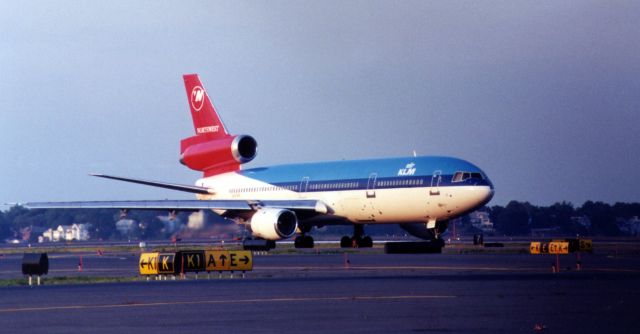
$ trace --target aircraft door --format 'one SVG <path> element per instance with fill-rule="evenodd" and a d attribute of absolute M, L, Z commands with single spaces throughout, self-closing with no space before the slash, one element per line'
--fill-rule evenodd
<path fill-rule="evenodd" d="M 437 170 L 433 172 L 433 173 L 431 181 L 431 187 L 429 192 L 431 196 L 440 195 L 439 187 L 442 179 L 442 172 L 441 170 Z"/>
<path fill-rule="evenodd" d="M 371 173 L 368 180 L 367 187 L 366 197 L 369 198 L 376 198 L 375 189 L 377 177 L 377 173 Z"/>
<path fill-rule="evenodd" d="M 303 177 L 303 178 L 301 182 L 299 187 L 299 191 L 300 193 L 304 193 L 307 192 L 308 188 L 309 181 L 309 177 Z"/>

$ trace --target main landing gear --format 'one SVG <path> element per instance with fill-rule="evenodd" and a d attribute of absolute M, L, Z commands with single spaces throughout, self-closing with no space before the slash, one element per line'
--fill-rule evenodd
<path fill-rule="evenodd" d="M 295 238 L 294 243 L 294 247 L 297 248 L 314 248 L 314 239 L 310 236 L 306 234 L 311 230 L 311 226 L 301 225 L 299 227 L 301 234 Z"/>
<path fill-rule="evenodd" d="M 371 236 L 364 236 L 364 225 L 359 225 L 355 224 L 354 227 L 354 234 L 352 237 L 344 236 L 341 238 L 340 245 L 341 248 L 369 248 L 373 246 L 373 242 Z"/>
<path fill-rule="evenodd" d="M 310 236 L 306 235 L 302 234 L 304 235 L 297 236 L 294 241 L 294 244 L 295 248 L 313 248 L 314 246 L 314 239 Z"/>

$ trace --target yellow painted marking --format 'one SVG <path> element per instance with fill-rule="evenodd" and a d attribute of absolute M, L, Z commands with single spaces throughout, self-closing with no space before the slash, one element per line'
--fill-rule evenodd
<path fill-rule="evenodd" d="M 185 272 L 197 272 L 205 270 L 205 262 L 204 258 L 205 254 L 204 251 L 183 251 L 181 254 Z"/>
<path fill-rule="evenodd" d="M 523 267 L 519 268 L 507 267 L 461 267 L 439 266 L 363 266 L 351 265 L 348 270 L 467 270 L 471 271 L 475 270 L 482 271 L 524 271 L 539 270 L 539 267 Z M 344 266 L 258 266 L 254 269 L 261 270 L 345 270 Z"/>
<path fill-rule="evenodd" d="M 206 271 L 229 271 L 229 251 L 205 251 L 205 267 Z"/>
<path fill-rule="evenodd" d="M 229 270 L 234 271 L 251 271 L 253 268 L 253 260 L 251 251 L 229 251 Z"/>
<path fill-rule="evenodd" d="M 188 254 L 187 257 L 187 267 L 190 268 L 196 268 L 199 266 L 199 262 L 197 266 L 194 262 L 194 257 L 196 257 L 196 255 L 194 254 Z"/>
<path fill-rule="evenodd" d="M 531 242 L 530 247 L 530 254 L 540 254 L 541 252 L 540 247 L 541 249 L 541 243 L 539 242 Z"/>
<path fill-rule="evenodd" d="M 54 311 L 63 310 L 119 308 L 142 307 L 167 306 L 172 305 L 191 305 L 214 304 L 229 304 L 252 303 L 294 302 L 340 301 L 365 301 L 388 300 L 408 300 L 431 299 L 444 299 L 455 298 L 458 296 L 452 295 L 398 295 L 396 296 L 348 296 L 326 297 L 287 297 L 275 298 L 253 299 L 223 300 L 176 301 L 172 302 L 131 303 L 123 304 L 87 305 L 66 305 L 42 307 L 8 308 L 4 309 L 0 309 L 0 313 L 5 313 Z"/>
<path fill-rule="evenodd" d="M 158 257 L 159 253 L 143 253 L 140 255 L 139 266 L 139 270 L 141 275 L 158 275 Z"/>
<path fill-rule="evenodd" d="M 159 263 L 158 274 L 174 274 L 175 272 L 175 253 L 159 253 L 158 255 L 159 259 Z"/>
<path fill-rule="evenodd" d="M 627 269 L 609 268 L 590 268 L 587 270 L 593 271 L 608 272 L 612 272 L 631 273 L 640 273 L 640 270 L 636 269 Z"/>
<path fill-rule="evenodd" d="M 592 240 L 588 239 L 580 239 L 579 242 L 579 251 L 584 252 L 592 252 L 593 250 L 593 244 Z"/>
<path fill-rule="evenodd" d="M 552 254 L 568 254 L 569 252 L 569 243 L 567 242 L 550 242 L 549 245 L 549 253 Z"/>

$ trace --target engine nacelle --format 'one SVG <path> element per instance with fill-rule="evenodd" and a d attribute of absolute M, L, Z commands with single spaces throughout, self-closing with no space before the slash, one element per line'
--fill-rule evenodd
<path fill-rule="evenodd" d="M 251 218 L 250 225 L 254 236 L 266 239 L 267 240 L 277 240 L 291 237 L 296 231 L 298 223 L 297 217 L 294 212 L 286 209 L 265 208 L 256 211 Z"/>
<path fill-rule="evenodd" d="M 257 142 L 253 137 L 246 135 L 238 135 L 215 139 L 210 139 L 204 136 L 194 136 L 181 141 L 181 153 L 180 162 L 185 165 L 194 170 L 205 172 L 205 176 L 226 172 L 238 170 L 240 165 L 249 162 L 255 158 L 257 151 Z"/>

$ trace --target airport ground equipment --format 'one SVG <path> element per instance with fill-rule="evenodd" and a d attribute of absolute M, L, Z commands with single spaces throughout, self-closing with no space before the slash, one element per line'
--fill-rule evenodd
<path fill-rule="evenodd" d="M 569 238 L 567 239 L 555 239 L 549 242 L 530 242 L 530 254 L 566 254 L 578 252 L 593 252 L 593 244 L 591 239 L 575 239 Z"/>
<path fill-rule="evenodd" d="M 48 274 L 49 267 L 49 263 L 47 253 L 26 253 L 23 255 L 22 266 L 22 273 L 29 276 L 29 285 L 32 286 L 32 276 L 37 276 L 37 284 L 40 285 L 40 276 Z"/>
<path fill-rule="evenodd" d="M 273 240 L 257 239 L 249 238 L 251 239 L 245 239 L 243 242 L 243 249 L 249 251 L 268 251 L 275 248 L 277 243 Z"/>
<path fill-rule="evenodd" d="M 429 253 L 442 253 L 443 243 L 436 241 L 430 242 L 389 242 L 385 243 L 385 254 L 406 254 Z"/>
<path fill-rule="evenodd" d="M 592 253 L 593 249 L 592 240 L 588 239 L 555 239 L 549 242 L 530 242 L 530 254 L 556 254 L 555 263 L 552 264 L 552 270 L 555 274 L 560 271 L 560 255 L 563 254 L 576 253 L 576 270 L 582 270 L 582 262 L 580 256 L 581 253 L 586 252 Z"/>
<path fill-rule="evenodd" d="M 212 250 L 186 250 L 173 253 L 161 253 L 157 252 L 141 253 L 139 263 L 139 270 L 141 275 L 149 277 L 154 275 L 159 277 L 164 276 L 183 276 L 189 272 L 197 274 L 201 272 L 232 272 L 245 272 L 253 270 L 253 256 L 251 251 L 238 250 L 234 251 Z"/>

